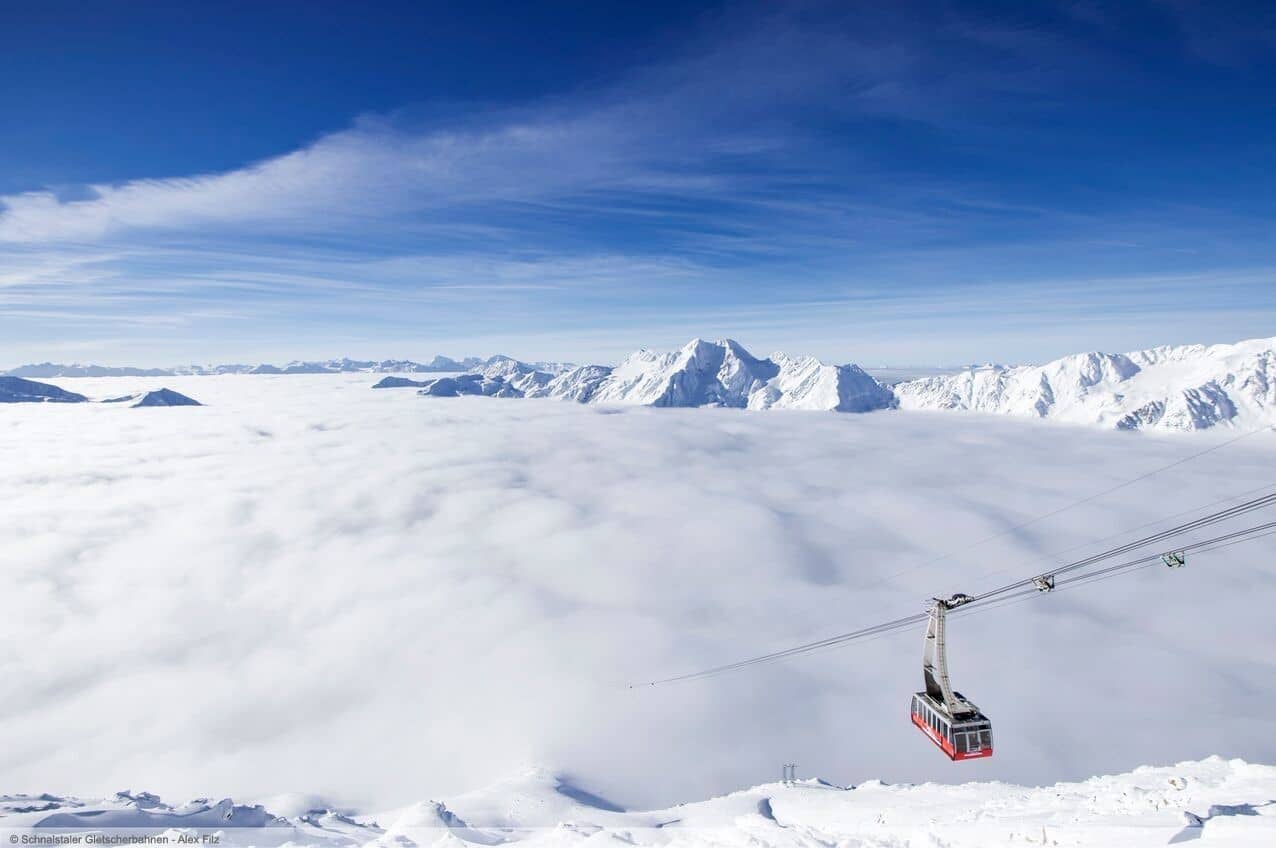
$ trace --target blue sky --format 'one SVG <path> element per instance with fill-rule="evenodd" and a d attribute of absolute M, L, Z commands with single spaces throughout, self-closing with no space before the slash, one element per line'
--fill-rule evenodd
<path fill-rule="evenodd" d="M 1276 335 L 1276 14 L 1268 4 L 1115 3 L 683 4 L 513 3 L 21 4 L 0 0 L 0 365 L 47 359 L 126 364 L 485 354 L 609 361 L 638 346 L 674 346 L 693 336 L 734 336 L 759 353 L 780 349 L 871 365 L 1040 360 L 1069 352 Z"/>

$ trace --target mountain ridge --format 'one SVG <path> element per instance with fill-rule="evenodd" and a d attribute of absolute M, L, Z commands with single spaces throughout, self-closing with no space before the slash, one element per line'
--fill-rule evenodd
<path fill-rule="evenodd" d="M 425 364 L 404 360 L 331 360 L 272 365 L 193 366 L 172 371 L 171 375 L 377 373 L 440 374 L 433 378 L 386 377 L 373 388 L 415 388 L 423 395 L 447 397 L 478 395 L 512 398 L 553 398 L 585 403 L 610 403 L 665 407 L 720 407 L 756 410 L 787 409 L 863 412 L 887 409 L 963 412 L 1038 418 L 1124 430 L 1193 431 L 1215 427 L 1254 428 L 1276 425 L 1276 336 L 1225 344 L 1164 345 L 1125 353 L 1086 352 L 1068 355 L 1039 365 L 987 365 L 888 383 L 855 364 L 827 364 L 812 356 L 789 356 L 780 351 L 759 359 L 733 339 L 694 339 L 673 352 L 639 349 L 614 366 L 521 361 L 506 355 L 459 360 L 437 357 Z M 169 376 L 170 370 L 43 364 L 15 368 L 3 376 L 12 381 L 47 374 L 55 376 Z M 22 399 L 33 399 L 28 388 Z"/>
<path fill-rule="evenodd" d="M 766 359 L 755 357 L 732 338 L 710 342 L 696 338 L 677 350 L 663 353 L 645 349 L 634 352 L 615 367 L 600 365 L 577 366 L 556 375 L 502 363 L 462 377 L 425 380 L 418 393 L 433 396 L 479 395 L 503 397 L 555 398 L 587 403 L 613 403 L 665 407 L 717 407 L 757 409 L 785 408 L 861 412 L 894 407 L 892 391 L 855 365 L 827 365 L 812 357 L 789 357 L 779 352 Z M 384 380 L 378 387 L 389 387 Z"/>
<path fill-rule="evenodd" d="M 1276 338 L 1246 340 L 1235 344 L 1162 346 L 1120 354 L 1092 351 L 1065 356 L 1040 365 L 976 365 L 953 374 L 924 377 L 887 385 L 855 364 L 831 365 L 810 356 L 791 357 L 779 352 L 758 359 L 732 338 L 711 342 L 696 338 L 674 351 L 637 350 L 615 366 L 584 365 L 552 374 L 508 358 L 495 358 L 463 378 L 398 382 L 417 384 L 421 394 L 439 396 L 473 395 L 562 399 L 585 403 L 612 403 L 664 407 L 721 407 L 751 409 L 795 409 L 860 412 L 892 408 L 985 413 L 1042 418 L 1128 430 L 1188 431 L 1220 426 L 1248 428 L 1276 425 Z"/>
<path fill-rule="evenodd" d="M 74 363 L 68 364 L 47 362 L 22 365 L 0 373 L 4 376 L 47 379 L 52 378 L 127 376 L 144 377 L 185 376 L 209 376 L 225 374 L 283 374 L 366 373 L 421 373 L 462 372 L 489 366 L 498 361 L 517 361 L 508 356 L 498 355 L 486 359 L 471 356 L 459 360 L 444 356 L 437 356 L 425 363 L 405 359 L 359 360 L 345 358 L 322 360 L 295 360 L 281 366 L 265 363 L 255 365 L 241 364 L 182 365 L 165 368 L 145 368 Z M 524 363 L 535 369 L 556 373 L 570 366 L 565 363 L 535 362 Z"/>
<path fill-rule="evenodd" d="M 1276 424 L 1276 341 L 1276 337 L 1245 340 L 1234 344 L 1162 346 L 1115 355 L 1094 351 L 1065 356 L 1040 365 L 975 367 L 953 375 L 929 377 L 897 384 L 893 388 L 901 408 L 975 412 L 1044 418 L 1125 430 L 1152 429 L 1178 431 L 1205 429 L 1222 424 L 1238 427 L 1258 427 Z"/>

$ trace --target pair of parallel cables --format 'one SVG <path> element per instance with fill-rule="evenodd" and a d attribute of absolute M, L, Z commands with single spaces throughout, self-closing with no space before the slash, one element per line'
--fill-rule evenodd
<path fill-rule="evenodd" d="M 1276 505 L 1276 492 L 1270 492 L 1054 568 L 1025 577 L 966 599 L 952 612 L 962 614 L 989 609 L 1059 590 L 1075 588 L 1161 563 L 1174 563 L 1165 556 L 1199 555 L 1276 534 L 1276 520 L 1262 523 L 1207 539 L 1179 545 L 1167 545 L 1168 554 L 1162 551 L 1115 564 L 1096 567 L 1102 563 L 1156 543 L 1169 543 L 1186 534 Z M 929 612 L 920 612 L 793 647 L 698 671 L 655 680 L 642 685 L 651 686 L 709 678 L 818 651 L 842 646 L 914 627 L 927 620 Z M 1129 486 L 1271 428 L 1263 428 L 1245 433 L 1099 492 L 976 541 L 966 548 L 972 548 Z M 888 577 L 883 582 L 954 556 L 950 553 Z M 1276 484 L 1268 484 L 1258 489 L 1272 489 Z"/>

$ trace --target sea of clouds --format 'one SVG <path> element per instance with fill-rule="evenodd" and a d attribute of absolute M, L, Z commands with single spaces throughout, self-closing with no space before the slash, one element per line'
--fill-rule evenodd
<path fill-rule="evenodd" d="M 16 405 L 0 410 L 0 714 L 2 790 L 94 795 L 132 787 L 180 797 L 310 792 L 362 807 L 387 806 L 488 784 L 533 763 L 562 771 L 625 804 L 660 804 L 775 779 L 783 762 L 841 782 L 999 779 L 1045 783 L 1213 754 L 1276 761 L 1270 714 L 1276 688 L 1269 618 L 1276 596 L 1273 537 L 1198 558 L 1177 572 L 1158 568 L 952 622 L 953 682 L 993 718 L 998 754 L 989 761 L 951 765 L 908 723 L 908 695 L 920 685 L 921 630 L 710 680 L 659 687 L 630 686 L 918 612 L 930 595 L 979 591 L 1063 561 L 1110 545 L 1095 540 L 1271 484 L 1276 438 L 1262 434 L 973 549 L 969 543 L 1220 442 L 1229 435 L 1153 436 L 975 416 L 898 412 L 864 415 L 597 407 L 552 401 L 420 398 L 411 391 L 371 391 L 368 375 L 63 380 L 65 387 L 100 398 L 165 385 L 208 404 L 202 408 L 132 409 L 117 405 Z"/>

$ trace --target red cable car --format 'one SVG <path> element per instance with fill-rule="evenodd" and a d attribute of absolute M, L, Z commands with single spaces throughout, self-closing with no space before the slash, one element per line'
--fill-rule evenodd
<path fill-rule="evenodd" d="M 951 688 L 947 667 L 945 636 L 947 611 L 972 600 L 969 595 L 958 594 L 947 600 L 934 599 L 927 625 L 923 664 L 925 690 L 912 695 L 911 721 L 953 761 L 991 757 L 993 753 L 991 722 L 977 707 Z"/>

